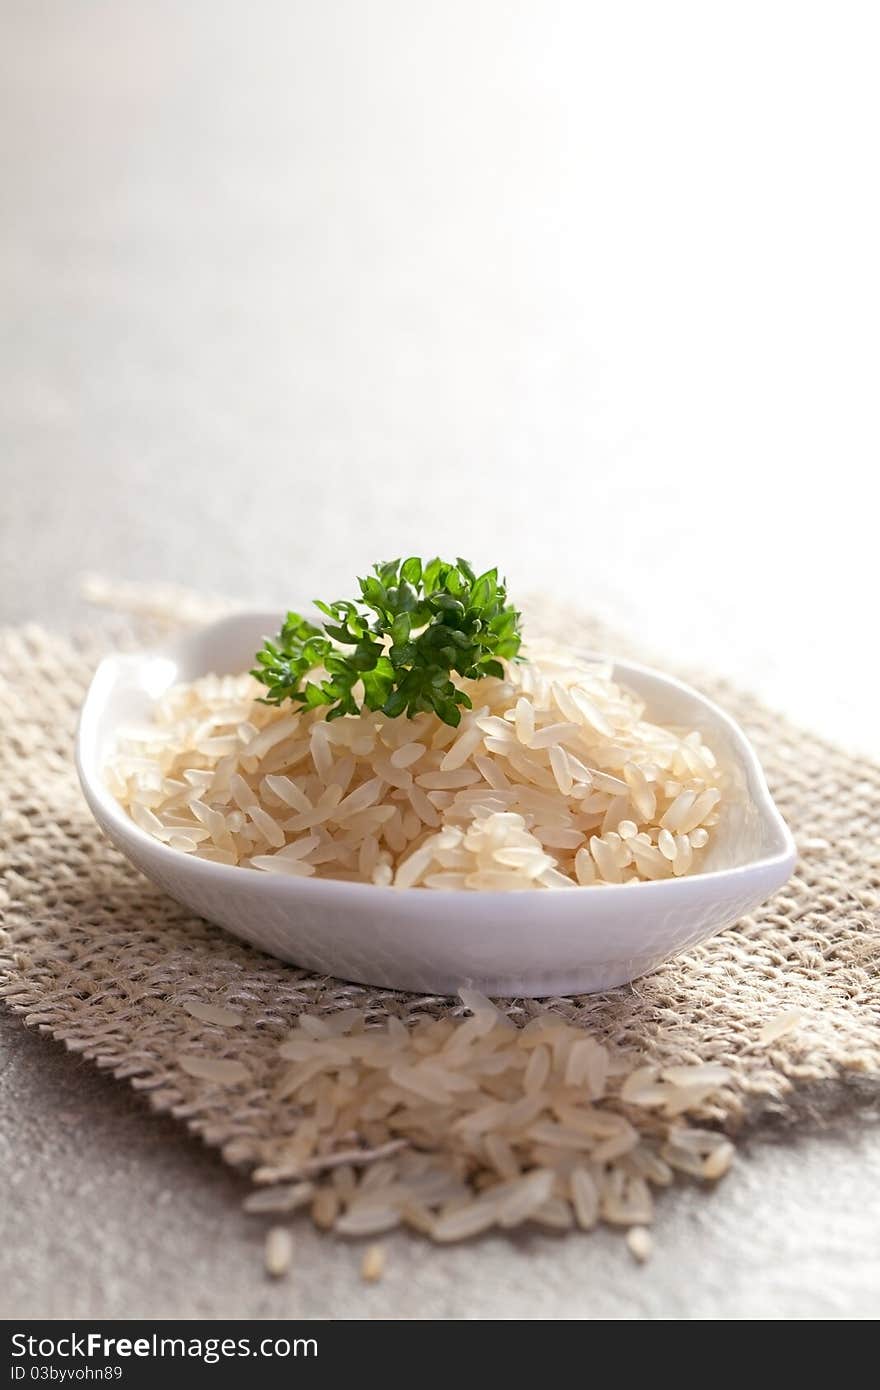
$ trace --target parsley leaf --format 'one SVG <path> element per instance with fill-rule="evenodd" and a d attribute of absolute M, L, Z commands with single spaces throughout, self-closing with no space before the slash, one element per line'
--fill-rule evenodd
<path fill-rule="evenodd" d="M 280 633 L 256 654 L 253 675 L 268 689 L 263 702 L 279 705 L 288 699 L 314 709 L 327 705 L 327 720 L 367 709 L 381 711 L 390 718 L 432 710 L 446 725 L 459 725 L 462 706 L 471 707 L 469 697 L 453 683 L 452 675 L 474 680 L 487 676 L 503 677 L 502 659 L 517 659 L 520 648 L 519 614 L 507 601 L 506 586 L 495 567 L 479 575 L 460 557 L 455 563 L 411 557 L 374 565 L 372 575 L 358 580 L 360 596 L 356 601 L 314 602 L 325 619 L 321 627 L 290 611 Z"/>

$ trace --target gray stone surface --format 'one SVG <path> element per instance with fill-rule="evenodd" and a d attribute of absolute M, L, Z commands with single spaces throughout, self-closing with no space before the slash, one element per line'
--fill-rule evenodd
<path fill-rule="evenodd" d="M 71 624 L 88 616 L 76 593 L 80 571 L 191 583 L 262 602 L 344 589 L 353 571 L 390 552 L 449 550 L 504 563 L 515 587 L 567 590 L 681 662 L 721 668 L 821 731 L 878 755 L 875 650 L 863 641 L 876 562 L 878 421 L 869 390 L 877 375 L 878 215 L 866 192 L 878 98 L 855 22 L 798 15 L 801 65 L 790 64 L 783 6 L 763 7 L 719 38 L 692 26 L 683 7 L 645 7 L 635 28 L 607 6 L 477 3 L 189 4 L 9 2 L 4 7 L 0 296 L 0 617 Z M 364 1288 L 355 1249 L 302 1230 L 295 1277 L 279 1288 L 262 1279 L 257 1229 L 238 1210 L 242 1184 L 168 1118 L 2 1013 L 0 1311 L 8 1316 L 799 1317 L 868 1317 L 877 1313 L 880 1141 L 867 1113 L 843 1115 L 825 1135 L 781 1139 L 749 1151 L 715 1196 L 684 1190 L 661 1202 L 655 1260 L 638 1270 L 615 1235 L 488 1241 L 447 1252 L 395 1237 L 384 1283 Z"/>

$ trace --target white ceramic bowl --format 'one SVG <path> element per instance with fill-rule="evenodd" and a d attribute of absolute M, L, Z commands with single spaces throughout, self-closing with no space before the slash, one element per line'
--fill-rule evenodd
<path fill-rule="evenodd" d="M 792 836 L 773 803 L 756 755 L 741 730 L 722 710 L 682 683 L 637 665 L 615 661 L 615 677 L 646 700 L 650 719 L 699 729 L 732 770 L 739 788 L 735 804 L 728 804 L 703 873 L 677 879 L 546 891 L 466 892 L 386 888 L 331 880 L 297 879 L 203 861 L 167 847 L 138 828 L 105 787 L 101 771 L 121 727 L 149 718 L 153 702 L 170 685 L 209 673 L 232 673 L 247 669 L 265 634 L 279 630 L 279 615 L 247 611 L 188 636 L 167 651 L 107 657 L 98 668 L 83 705 L 77 740 L 77 767 L 88 805 L 110 839 L 146 876 L 187 907 L 275 956 L 320 973 L 392 988 L 449 995 L 468 983 L 496 996 L 541 996 L 603 991 L 627 982 L 723 929 L 762 902 L 791 876 L 796 854 Z"/>

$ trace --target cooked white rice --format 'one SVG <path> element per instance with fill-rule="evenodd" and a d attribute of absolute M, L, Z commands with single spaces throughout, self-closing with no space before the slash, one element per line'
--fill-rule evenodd
<path fill-rule="evenodd" d="M 610 667 L 597 663 L 577 666 L 551 655 L 533 664 L 508 664 L 505 677 L 462 683 L 475 704 L 455 730 L 427 712 L 412 720 L 367 713 L 327 722 L 322 711 L 259 704 L 263 688 L 250 675 L 209 677 L 171 689 L 158 704 L 154 722 L 121 738 L 107 769 L 107 785 L 139 826 L 174 849 L 208 860 L 295 877 L 314 876 L 404 887 L 487 890 L 558 888 L 669 878 L 698 871 L 712 840 L 728 778 L 697 730 L 662 728 L 646 720 L 643 703 L 612 680 Z"/>
<path fill-rule="evenodd" d="M 266 1214 L 308 1208 L 315 1225 L 351 1237 L 374 1237 L 404 1224 L 444 1244 L 494 1229 L 509 1229 L 529 1222 L 554 1230 L 591 1229 L 601 1221 L 623 1229 L 646 1227 L 653 1219 L 652 1189 L 670 1185 L 677 1171 L 710 1182 L 724 1176 L 734 1152 L 724 1134 L 689 1123 L 710 1118 L 731 1073 L 716 1065 L 679 1066 L 665 1071 L 613 1052 L 557 1013 L 532 1006 L 532 1018 L 520 1028 L 481 994 L 462 990 L 470 1017 L 421 1018 L 408 1025 L 391 1016 L 383 1026 L 371 1027 L 365 1011 L 353 1009 L 321 1017 L 304 1015 L 283 1044 L 273 1092 L 279 1105 L 290 1107 L 289 1133 L 257 1148 L 230 1145 L 227 1157 L 251 1164 L 258 1188 L 245 1204 L 250 1211 Z M 637 1259 L 647 1258 L 651 1244 L 644 1230 L 629 1241 Z"/>

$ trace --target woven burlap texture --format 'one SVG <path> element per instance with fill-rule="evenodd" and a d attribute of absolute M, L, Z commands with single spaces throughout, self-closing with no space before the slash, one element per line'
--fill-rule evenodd
<path fill-rule="evenodd" d="M 7 1002 L 25 1021 L 146 1093 L 157 1110 L 170 1111 L 237 1165 L 270 1160 L 297 1126 L 295 1110 L 272 1097 L 280 1064 L 276 1049 L 302 1010 L 326 1012 L 353 1005 L 367 1006 L 371 1019 L 438 1014 L 455 1007 L 449 1000 L 410 996 L 312 976 L 259 953 L 183 909 L 140 876 L 99 833 L 81 797 L 71 758 L 77 710 L 109 628 L 76 643 L 35 627 L 8 629 L 0 637 L 0 767 L 3 800 L 0 824 L 4 932 L 0 944 L 0 986 Z M 875 929 L 880 891 L 880 770 L 794 727 L 753 699 L 709 679 L 696 682 L 738 718 L 755 744 L 775 797 L 798 841 L 802 856 L 792 881 L 755 915 L 649 976 L 605 995 L 547 1001 L 550 1006 L 607 1041 L 664 1064 L 712 1061 L 729 1066 L 735 1081 L 706 1117 L 729 1131 L 831 1112 L 845 1094 L 870 1092 L 880 1073 L 880 937 Z M 631 656 L 611 634 L 545 603 L 532 606 L 533 622 L 587 644 Z M 218 610 L 159 593 L 154 604 L 143 592 L 132 603 L 140 639 L 157 635 L 170 610 L 190 621 Z M 186 1074 L 176 1059 L 197 1053 L 243 1061 L 252 1080 L 225 1089 Z M 240 1027 L 223 1029 L 196 1021 L 182 1006 L 192 1000 L 228 1004 L 245 1015 Z M 773 1045 L 759 1044 L 761 1024 L 790 1011 L 800 1015 L 800 1026 Z M 504 1005 L 520 1019 L 534 1007 L 526 1000 Z M 127 622 L 111 638 L 116 645 L 131 638 Z"/>

